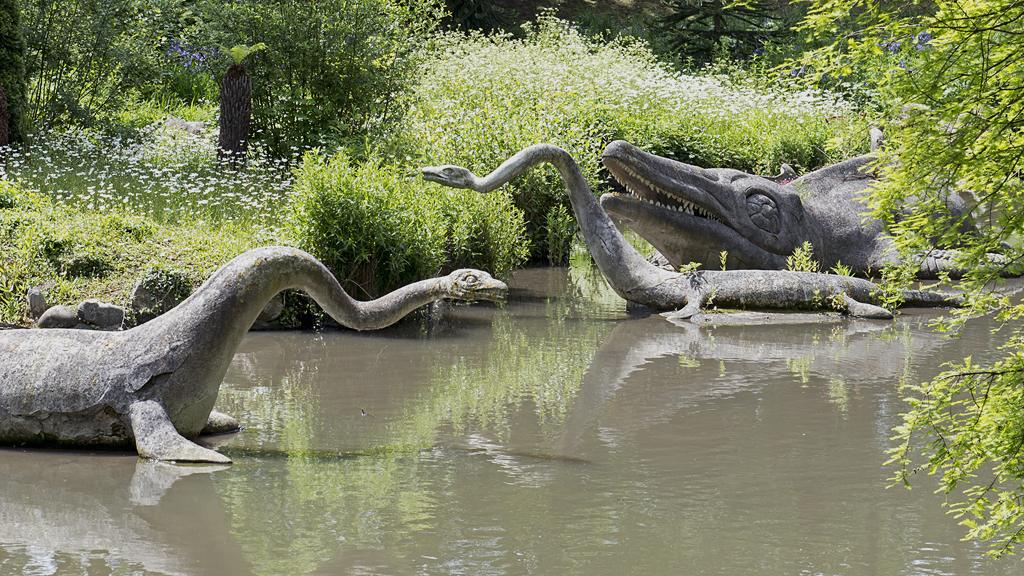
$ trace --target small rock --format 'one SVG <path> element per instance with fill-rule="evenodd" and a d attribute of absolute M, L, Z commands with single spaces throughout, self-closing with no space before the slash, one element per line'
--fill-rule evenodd
<path fill-rule="evenodd" d="M 44 290 L 42 286 L 37 286 L 29 289 L 27 293 L 27 300 L 29 311 L 29 316 L 33 319 L 39 319 L 49 307 L 46 302 Z"/>
<path fill-rule="evenodd" d="M 79 324 L 79 320 L 76 307 L 57 305 L 48 309 L 42 314 L 37 322 L 38 328 L 74 328 Z"/>
<path fill-rule="evenodd" d="M 80 303 L 77 309 L 77 316 L 84 323 L 103 329 L 113 329 L 120 328 L 124 320 L 125 314 L 125 310 L 118 306 L 91 299 Z"/>

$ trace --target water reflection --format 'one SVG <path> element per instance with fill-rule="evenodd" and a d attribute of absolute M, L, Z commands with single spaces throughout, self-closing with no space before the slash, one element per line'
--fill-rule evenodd
<path fill-rule="evenodd" d="M 622 303 L 583 275 L 531 269 L 517 275 L 507 308 L 459 307 L 446 310 L 428 324 L 413 322 L 381 333 L 253 334 L 242 345 L 223 386 L 217 408 L 241 419 L 244 431 L 217 440 L 237 463 L 225 471 L 177 477 L 158 467 L 138 467 L 134 458 L 11 452 L 0 459 L 0 572 L 178 573 L 263 574 L 889 574 L 1009 575 L 1018 565 L 983 561 L 923 482 L 914 492 L 887 489 L 884 451 L 900 408 L 897 384 L 927 378 L 945 358 L 991 354 L 992 337 L 985 322 L 972 323 L 961 340 L 947 340 L 924 327 L 929 316 L 905 316 L 895 323 L 847 321 L 819 324 L 702 327 L 628 315 Z"/>
<path fill-rule="evenodd" d="M 185 467 L 138 460 L 135 456 L 4 450 L 0 456 L 0 574 L 126 573 L 139 572 L 164 574 L 241 573 L 245 566 L 236 546 L 227 535 L 226 523 L 214 491 L 210 473 L 224 467 L 208 466 Z M 215 554 L 194 545 L 199 541 L 218 549 Z"/>

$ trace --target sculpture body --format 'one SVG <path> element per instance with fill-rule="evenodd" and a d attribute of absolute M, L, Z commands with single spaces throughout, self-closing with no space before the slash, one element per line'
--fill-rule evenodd
<path fill-rule="evenodd" d="M 444 277 L 414 283 L 370 302 L 358 302 L 349 296 L 323 264 L 299 249 L 271 247 L 246 251 L 213 274 L 198 290 L 174 309 L 141 326 L 120 333 L 60 329 L 7 331 L 0 333 L 0 442 L 109 447 L 129 447 L 133 442 L 140 456 L 163 460 L 227 463 L 229 458 L 190 441 L 209 425 L 209 431 L 238 427 L 231 417 L 211 411 L 234 351 L 267 302 L 282 289 L 297 288 L 309 293 L 339 324 L 359 330 L 377 329 L 392 324 L 420 306 L 442 298 L 494 300 L 503 296 L 508 287 L 483 272 L 463 269 Z"/>
<path fill-rule="evenodd" d="M 789 180 L 785 171 L 777 178 L 767 178 L 730 169 L 705 169 L 647 153 L 621 140 L 607 145 L 601 160 L 613 176 L 626 188 L 627 194 L 605 194 L 600 201 L 607 212 L 642 235 L 676 268 L 694 260 L 709 268 L 719 268 L 721 251 L 728 252 L 727 268 L 784 270 L 787 258 L 806 241 L 813 245 L 815 258 L 826 270 L 842 262 L 858 275 L 870 275 L 898 258 L 890 238 L 886 236 L 882 222 L 870 216 L 865 197 L 875 178 L 868 169 L 875 156 L 859 156 Z M 934 250 L 922 261 L 918 277 L 934 279 L 941 270 L 957 274 L 953 251 Z M 960 196 L 950 193 L 944 198 L 948 211 L 960 220 L 964 229 L 971 229 L 967 205 Z M 999 255 L 990 255 L 997 262 Z"/>
<path fill-rule="evenodd" d="M 565 183 L 574 212 L 591 255 L 612 288 L 625 300 L 660 310 L 673 310 L 672 317 L 691 318 L 709 304 L 729 308 L 794 309 L 841 309 L 855 316 L 874 318 L 891 318 L 891 313 L 878 306 L 879 287 L 868 280 L 840 275 L 767 270 L 702 271 L 687 273 L 671 272 L 655 266 L 642 257 L 625 239 L 607 214 L 598 203 L 572 157 L 562 149 L 551 145 L 542 144 L 529 147 L 515 155 L 486 177 L 480 178 L 464 168 L 451 165 L 423 168 L 425 179 L 453 187 L 467 188 L 482 192 L 492 191 L 538 163 L 547 162 L 557 168 Z M 906 305 L 937 306 L 954 304 L 955 300 L 937 294 L 907 290 L 904 294 Z"/>

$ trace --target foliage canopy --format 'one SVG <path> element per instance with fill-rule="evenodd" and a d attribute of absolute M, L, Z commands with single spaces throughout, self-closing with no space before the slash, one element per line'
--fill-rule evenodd
<path fill-rule="evenodd" d="M 870 200 L 877 216 L 887 221 L 908 266 L 888 273 L 893 281 L 906 282 L 929 247 L 939 244 L 965 246 L 959 263 L 971 272 L 957 284 L 966 291 L 968 305 L 939 327 L 951 329 L 970 316 L 993 311 L 1006 325 L 1005 357 L 990 366 L 977 366 L 967 358 L 936 379 L 908 389 L 910 406 L 896 435 L 900 443 L 891 455 L 900 479 L 906 481 L 918 470 L 916 453 L 928 459 L 923 469 L 941 477 L 941 488 L 956 500 L 950 509 L 968 529 L 968 537 L 991 540 L 995 554 L 1012 551 L 1024 541 L 1024 358 L 1021 353 L 1024 337 L 1018 321 L 1024 317 L 1024 305 L 988 290 L 999 283 L 1001 269 L 1024 258 L 1021 172 L 1024 147 L 1024 5 L 1008 0 L 865 2 L 858 0 L 822 0 L 814 2 L 803 27 L 821 45 L 804 56 L 812 78 L 835 84 L 859 79 L 875 96 L 883 114 L 891 119 L 886 126 L 886 148 L 878 164 L 885 176 Z M 977 206 L 980 229 L 966 232 L 950 216 L 941 216 L 942 194 L 950 189 L 969 197 Z M 911 197 L 920 201 L 912 211 L 901 209 Z M 1008 259 L 996 263 L 987 256 L 1001 251 Z"/>

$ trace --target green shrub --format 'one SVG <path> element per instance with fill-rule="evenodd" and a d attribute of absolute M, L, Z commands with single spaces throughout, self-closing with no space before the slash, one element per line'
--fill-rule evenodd
<path fill-rule="evenodd" d="M 524 260 L 522 216 L 503 194 L 483 195 L 431 187 L 417 179 L 410 179 L 407 171 L 374 159 L 356 165 L 343 153 L 327 158 L 310 152 L 296 173 L 295 192 L 289 223 L 289 233 L 298 246 L 319 258 L 331 269 L 351 294 L 361 298 L 378 296 L 399 286 L 459 267 L 480 267 L 497 274 L 503 274 Z"/>
<path fill-rule="evenodd" d="M 645 44 L 624 37 L 608 43 L 588 39 L 562 21 L 546 16 L 535 26 L 528 26 L 523 40 L 509 36 L 451 35 L 440 41 L 440 50 L 422 66 L 412 105 L 394 142 L 395 155 L 408 156 L 423 164 L 453 163 L 466 166 L 481 174 L 491 170 L 520 149 L 539 142 L 555 143 L 572 153 L 591 184 L 600 185 L 599 153 L 608 142 L 621 137 L 653 152 L 704 166 L 726 166 L 762 173 L 776 171 L 782 161 L 806 170 L 855 152 L 833 136 L 842 127 L 856 121 L 847 106 L 824 95 L 768 90 L 730 83 L 725 77 L 680 75 L 661 64 Z M 533 258 L 549 256 L 547 218 L 554 205 L 568 206 L 561 183 L 553 169 L 534 170 L 508 186 L 527 220 Z M 558 257 L 564 253 L 558 249 L 549 251 Z"/>
<path fill-rule="evenodd" d="M 184 15 L 179 2 L 172 0 L 127 1 L 51 0 L 22 0 L 21 12 L 27 50 L 27 71 L 32 87 L 29 104 L 33 123 L 78 122 L 93 122 L 123 107 L 130 96 L 142 93 L 148 96 L 160 90 L 161 83 L 178 65 L 166 57 L 160 39 L 173 32 L 179 17 Z"/>

